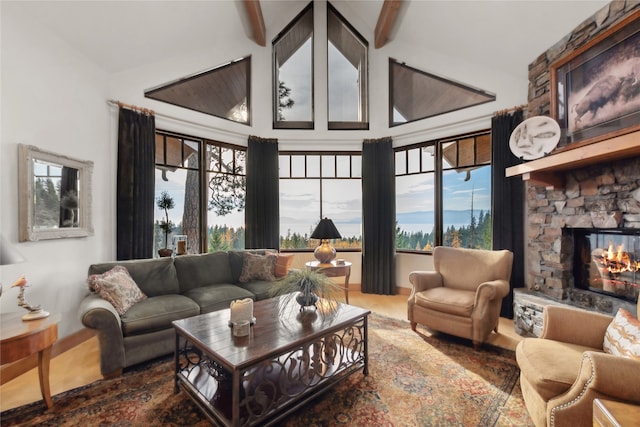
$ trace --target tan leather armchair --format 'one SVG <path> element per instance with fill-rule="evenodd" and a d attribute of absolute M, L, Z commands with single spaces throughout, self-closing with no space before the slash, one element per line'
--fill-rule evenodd
<path fill-rule="evenodd" d="M 536 426 L 565 427 L 593 426 L 593 400 L 596 398 L 640 404 L 640 361 L 603 352 L 604 335 L 613 317 L 597 313 L 561 306 L 547 306 L 544 310 L 543 331 L 540 338 L 526 338 L 519 343 L 516 349 L 516 359 L 521 370 L 520 381 L 525 404 Z"/>
<path fill-rule="evenodd" d="M 434 330 L 465 338 L 471 339 L 476 347 L 485 342 L 492 330 L 497 331 L 502 300 L 510 291 L 509 283 L 513 261 L 513 253 L 507 250 L 495 251 L 437 246 L 433 252 L 434 271 L 415 271 L 410 273 L 409 279 L 413 289 L 408 300 L 408 318 L 414 331 L 418 323 Z"/>

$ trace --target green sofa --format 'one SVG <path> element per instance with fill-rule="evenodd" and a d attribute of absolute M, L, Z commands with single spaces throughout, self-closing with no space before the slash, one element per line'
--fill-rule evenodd
<path fill-rule="evenodd" d="M 105 273 L 117 265 L 126 267 L 130 275 L 147 298 L 135 304 L 120 316 L 112 304 L 93 292 L 86 296 L 80 306 L 81 321 L 85 327 L 96 330 L 100 347 L 101 374 L 106 378 L 119 376 L 124 368 L 174 352 L 175 336 L 171 321 L 228 308 L 232 300 L 248 298 L 259 300 L 268 298 L 273 281 L 252 280 L 246 283 L 238 282 L 243 266 L 243 251 L 220 251 L 211 253 L 154 259 L 108 262 L 90 265 L 88 275 Z M 256 254 L 264 254 L 265 250 L 250 250 Z"/>

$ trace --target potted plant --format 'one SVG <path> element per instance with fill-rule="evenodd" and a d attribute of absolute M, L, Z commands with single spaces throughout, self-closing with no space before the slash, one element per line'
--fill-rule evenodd
<path fill-rule="evenodd" d="M 333 300 L 333 294 L 343 289 L 331 279 L 322 273 L 322 269 L 313 270 L 307 269 L 296 269 L 290 271 L 288 275 L 281 279 L 275 282 L 270 292 L 272 297 L 283 295 L 287 295 L 286 299 L 294 298 L 301 307 L 302 310 L 307 307 L 314 307 L 319 298 Z"/>
<path fill-rule="evenodd" d="M 165 218 L 160 221 L 159 224 L 160 229 L 164 232 L 164 249 L 159 249 L 158 253 L 160 257 L 167 257 L 172 255 L 173 250 L 168 248 L 168 238 L 170 233 L 174 227 L 173 223 L 169 219 L 168 214 L 168 210 L 173 209 L 175 205 L 173 198 L 165 191 L 163 191 L 160 196 L 157 200 L 157 205 L 160 209 L 164 210 Z"/>

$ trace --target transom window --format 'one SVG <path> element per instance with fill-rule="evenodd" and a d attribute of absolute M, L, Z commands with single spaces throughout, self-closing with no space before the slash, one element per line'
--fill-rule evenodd
<path fill-rule="evenodd" d="M 416 251 L 430 251 L 436 245 L 459 247 L 491 249 L 491 135 L 489 130 L 477 133 L 428 142 L 395 149 L 396 187 L 396 249 Z"/>

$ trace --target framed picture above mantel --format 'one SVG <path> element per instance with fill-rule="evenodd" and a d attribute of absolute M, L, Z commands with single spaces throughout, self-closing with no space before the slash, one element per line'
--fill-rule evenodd
<path fill-rule="evenodd" d="M 560 60 L 550 65 L 551 87 L 551 114 L 559 123 L 562 134 L 557 150 L 570 149 L 622 135 L 640 129 L 640 12 L 635 12 Z"/>

